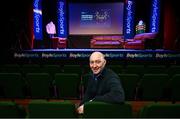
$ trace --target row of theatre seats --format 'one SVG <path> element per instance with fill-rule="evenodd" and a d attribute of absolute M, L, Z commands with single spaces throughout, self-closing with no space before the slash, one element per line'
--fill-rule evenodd
<path fill-rule="evenodd" d="M 33 100 L 28 103 L 26 108 L 21 105 L 16 103 L 17 102 L 9 101 L 1 101 L 0 104 L 0 118 L 132 118 L 136 116 L 133 115 L 133 111 L 132 106 L 130 102 L 126 102 L 122 104 L 112 104 L 101 102 L 89 102 L 84 105 L 84 114 L 80 115 L 79 116 L 76 112 L 76 105 L 72 102 L 68 100 L 62 101 L 57 101 L 37 100 Z M 140 118 L 179 118 L 180 116 L 180 104 L 161 103 L 157 103 L 151 102 L 140 109 L 137 114 L 136 117 Z"/>
<path fill-rule="evenodd" d="M 87 84 L 87 80 L 89 76 L 89 69 L 87 65 L 79 66 L 81 65 L 42 65 L 36 64 L 20 65 L 16 64 L 11 65 L 9 64 L 7 65 L 1 65 L 0 70 L 0 118 L 4 118 L 6 117 L 10 118 L 14 117 L 19 118 L 21 117 L 26 118 L 72 118 L 76 117 L 81 118 L 129 118 L 134 117 L 147 118 L 145 117 L 167 118 L 180 117 L 180 92 L 179 94 L 180 86 L 180 66 L 178 65 L 107 65 L 107 66 L 115 71 L 119 76 L 123 87 L 125 91 L 126 101 L 124 104 L 110 104 L 99 102 L 90 102 L 85 105 L 85 111 L 83 115 L 77 115 L 75 109 L 77 105 L 74 102 L 78 101 L 79 102 L 83 96 L 86 89 Z M 24 101 L 28 98 L 28 102 Z M 18 101 L 22 99 L 22 102 Z"/>
<path fill-rule="evenodd" d="M 27 75 L 23 78 L 21 74 L 19 73 L 0 73 L 0 97 L 3 98 L 35 98 L 58 99 L 81 99 L 83 96 L 87 86 L 87 80 L 89 76 L 89 74 L 84 75 L 80 78 L 78 74 L 62 73 L 56 73 L 53 78 L 47 73 L 27 73 Z M 161 101 L 171 101 L 173 102 L 180 101 L 180 95 L 178 91 L 180 90 L 180 74 L 176 74 L 171 78 L 170 79 L 168 74 L 145 74 L 141 77 L 137 74 L 119 74 L 120 80 L 125 91 L 126 100 L 132 101 L 135 100 Z"/>
<path fill-rule="evenodd" d="M 56 73 L 76 73 L 80 75 L 82 75 L 88 73 L 90 70 L 88 64 L 76 65 L 67 65 L 59 64 L 61 65 L 53 64 L 55 65 L 49 64 L 41 64 L 43 65 L 37 64 L 21 64 L 23 65 L 15 64 L 3 64 L 5 65 L 0 65 L 0 73 L 21 73 L 24 75 L 27 73 L 40 73 L 40 72 L 44 73 L 48 73 L 53 75 Z M 159 65 L 155 63 L 153 64 L 146 64 L 148 65 L 142 64 L 126 64 L 119 65 L 121 64 L 111 65 L 112 64 L 108 65 L 107 63 L 107 66 L 119 74 L 119 73 L 123 74 L 128 73 L 133 73 L 141 75 L 148 73 L 156 74 L 165 73 L 171 76 L 172 76 L 175 74 L 176 74 L 180 73 L 180 65 L 173 65 L 175 64 L 169 65 Z"/>
<path fill-rule="evenodd" d="M 73 65 L 70 69 L 70 65 L 68 68 L 64 66 L 63 73 L 59 68 L 57 69 L 53 67 L 47 68 L 42 67 L 24 68 L 23 67 L 14 69 L 14 71 L 9 71 L 14 68 L 1 67 L 0 78 L 0 98 L 39 98 L 54 99 L 52 98 L 59 99 L 81 99 L 83 96 L 86 89 L 87 84 L 87 80 L 89 76 L 89 73 L 85 72 L 84 75 L 78 66 Z M 180 100 L 180 95 L 178 91 L 180 88 L 180 66 L 173 65 L 170 67 L 164 69 L 160 66 L 156 66 L 156 68 L 154 71 L 144 67 L 140 65 L 136 66 L 134 65 L 129 68 L 131 66 L 125 66 L 124 71 L 120 73 L 122 66 L 114 66 L 114 68 L 111 64 L 110 68 L 117 72 L 120 78 L 120 80 L 125 91 L 126 100 L 130 101 L 137 100 L 161 101 L 163 100 L 175 102 Z M 157 67 L 161 67 L 161 70 L 157 68 Z M 44 69 L 43 73 L 40 69 Z M 144 72 L 146 68 L 148 72 Z M 58 65 L 53 65 L 56 66 Z"/>

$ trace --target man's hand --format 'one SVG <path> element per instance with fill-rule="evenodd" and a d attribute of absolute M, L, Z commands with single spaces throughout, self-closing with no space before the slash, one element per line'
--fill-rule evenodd
<path fill-rule="evenodd" d="M 77 108 L 77 113 L 79 114 L 83 114 L 84 112 L 84 105 L 81 105 L 81 106 Z"/>

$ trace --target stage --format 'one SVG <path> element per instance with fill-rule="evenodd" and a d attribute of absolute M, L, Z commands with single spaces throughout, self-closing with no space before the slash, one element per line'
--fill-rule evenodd
<path fill-rule="evenodd" d="M 89 58 L 90 54 L 94 51 L 100 51 L 104 53 L 107 59 L 118 60 L 179 60 L 180 58 L 180 52 L 178 51 L 167 50 L 159 49 L 153 50 L 149 49 L 143 50 L 125 49 L 33 49 L 31 50 L 26 50 L 18 51 L 14 52 L 13 57 L 16 59 L 56 59 L 61 60 L 74 59 L 81 60 L 81 59 L 85 60 Z"/>

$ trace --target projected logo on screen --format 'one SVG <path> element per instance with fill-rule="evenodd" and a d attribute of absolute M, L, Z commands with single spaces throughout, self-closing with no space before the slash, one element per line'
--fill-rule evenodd
<path fill-rule="evenodd" d="M 81 13 L 81 17 L 80 26 L 83 27 L 109 27 L 111 26 L 111 22 L 110 15 L 111 17 L 110 12 L 111 14 L 110 9 L 102 9 L 98 11 L 93 11 L 92 13 L 83 11 Z"/>
<path fill-rule="evenodd" d="M 70 3 L 69 6 L 69 30 L 69 34 L 72 35 L 87 35 L 96 34 L 100 35 L 109 34 L 123 34 L 123 24 L 124 8 L 124 4 L 123 2 L 109 3 L 110 2 L 106 3 Z"/>

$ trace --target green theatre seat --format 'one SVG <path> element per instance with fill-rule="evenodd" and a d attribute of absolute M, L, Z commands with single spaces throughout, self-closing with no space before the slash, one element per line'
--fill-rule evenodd
<path fill-rule="evenodd" d="M 42 100 L 34 100 L 30 102 L 28 106 L 28 117 L 31 118 L 73 118 L 77 117 L 75 109 L 75 104 L 71 103 L 73 102 L 67 101 L 61 102 L 57 102 Z"/>
<path fill-rule="evenodd" d="M 164 104 L 158 103 L 156 104 L 150 104 L 144 107 L 140 110 L 139 117 L 144 118 L 180 118 L 180 104 Z"/>
<path fill-rule="evenodd" d="M 0 118 L 25 118 L 26 117 L 26 113 L 25 108 L 19 105 L 14 102 L 8 101 L 1 101 L 0 104 Z"/>
<path fill-rule="evenodd" d="M 132 109 L 131 105 L 127 103 L 121 104 L 113 104 L 101 102 L 95 102 L 91 101 L 93 102 L 89 102 L 84 105 L 84 112 L 83 117 L 86 118 L 131 118 L 132 116 Z"/>

